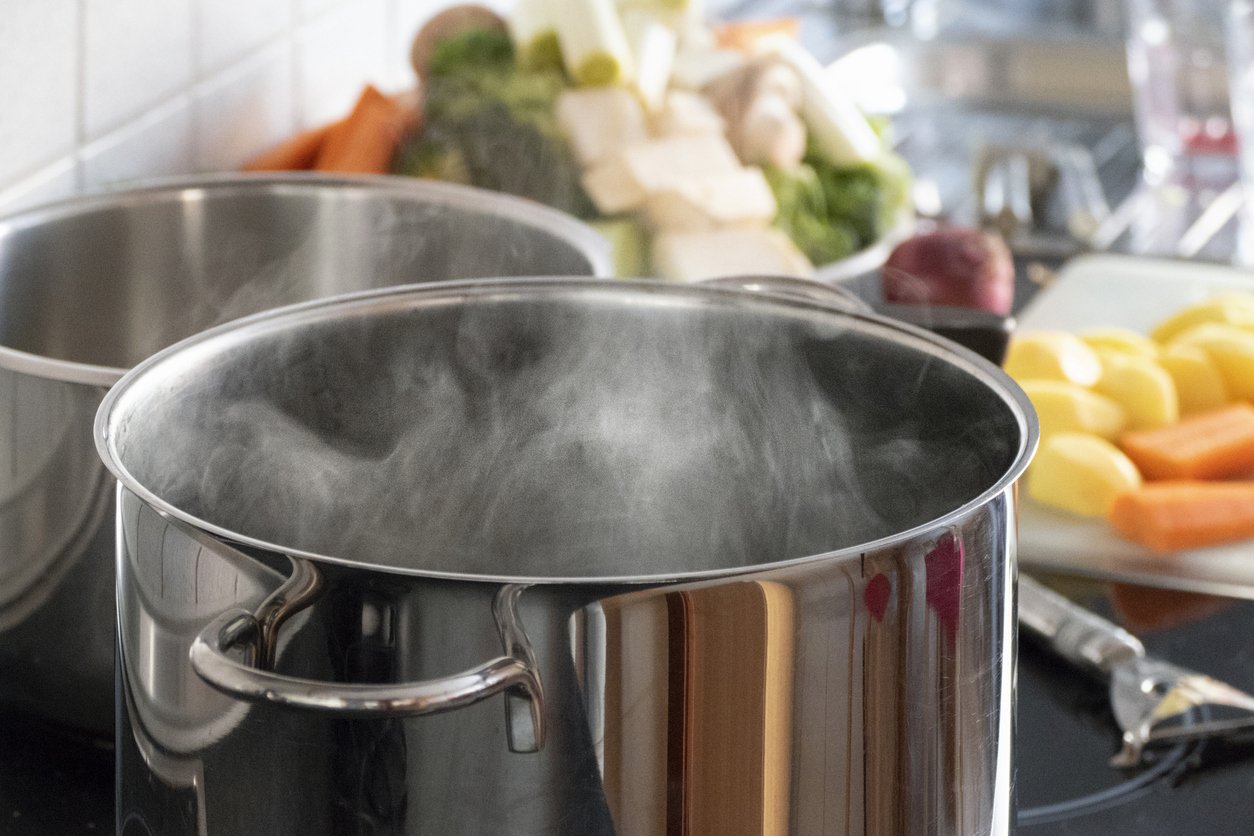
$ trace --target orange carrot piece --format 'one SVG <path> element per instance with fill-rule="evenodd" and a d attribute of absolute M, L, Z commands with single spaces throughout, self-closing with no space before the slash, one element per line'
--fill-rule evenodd
<path fill-rule="evenodd" d="M 348 116 L 329 130 L 314 161 L 314 170 L 326 172 L 383 174 L 388 172 L 402 137 L 416 123 L 417 114 L 414 109 L 384 95 L 371 85 L 367 85 Z"/>
<path fill-rule="evenodd" d="M 334 125 L 329 124 L 307 130 L 295 135 L 251 159 L 242 166 L 242 170 L 259 172 L 278 171 L 307 170 L 312 167 L 327 135 Z"/>
<path fill-rule="evenodd" d="M 1119 494 L 1112 504 L 1108 517 L 1111 524 L 1123 537 L 1157 552 L 1164 553 L 1234 541 L 1254 537 L 1254 482 L 1208 482 L 1180 480 L 1146 483 L 1139 488 Z"/>
<path fill-rule="evenodd" d="M 791 16 L 767 19 L 730 21 L 721 23 L 714 27 L 714 34 L 718 47 L 743 51 L 751 51 L 761 41 L 771 36 L 782 35 L 795 39 L 799 36 L 800 20 Z"/>
<path fill-rule="evenodd" d="M 1174 424 L 1162 428 L 1126 432 L 1119 439 L 1119 445 L 1147 479 L 1217 479 L 1254 472 L 1254 407 L 1245 401 L 1212 411 L 1188 417 Z"/>

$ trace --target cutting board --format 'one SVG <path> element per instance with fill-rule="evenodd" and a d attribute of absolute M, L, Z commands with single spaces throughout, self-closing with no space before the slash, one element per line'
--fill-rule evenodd
<path fill-rule="evenodd" d="M 1113 255 L 1089 255 L 1070 261 L 1049 286 L 1041 290 L 1019 315 L 1019 330 L 1056 329 L 1079 331 L 1102 326 L 1124 326 L 1144 333 L 1178 309 L 1233 289 L 1254 291 L 1254 272 L 1224 266 Z M 1254 598 L 1254 540 L 1160 556 L 1119 538 L 1103 521 L 1084 519 L 1035 504 L 1022 491 L 1018 554 L 1022 568 L 1037 568 L 1191 591 Z"/>

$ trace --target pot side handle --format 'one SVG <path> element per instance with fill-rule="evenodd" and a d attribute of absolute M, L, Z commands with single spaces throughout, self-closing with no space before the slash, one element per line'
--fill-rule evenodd
<path fill-rule="evenodd" d="M 505 586 L 498 595 L 493 606 L 507 654 L 455 674 L 419 682 L 375 684 L 327 682 L 285 675 L 254 666 L 248 653 L 243 660 L 227 654 L 231 647 L 257 645 L 262 631 L 256 615 L 244 610 L 230 610 L 210 622 L 193 641 L 189 654 L 192 667 L 202 680 L 224 694 L 244 701 L 269 703 L 287 708 L 365 719 L 390 719 L 434 714 L 464 707 L 501 693 L 505 693 L 508 746 L 513 753 L 538 752 L 544 745 L 543 690 L 530 645 L 517 622 L 515 604 L 522 586 Z"/>

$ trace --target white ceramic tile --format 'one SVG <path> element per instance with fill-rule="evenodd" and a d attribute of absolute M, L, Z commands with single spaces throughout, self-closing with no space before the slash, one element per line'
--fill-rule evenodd
<path fill-rule="evenodd" d="M 449 4 L 448 0 L 394 0 L 392 14 L 387 33 L 387 64 L 385 68 L 387 85 L 396 91 L 414 85 L 415 79 L 409 59 L 410 45 L 422 25 L 435 13 Z"/>
<path fill-rule="evenodd" d="M 305 20 L 310 20 L 338 5 L 344 5 L 350 0 L 297 0 L 297 10 L 300 17 Z"/>
<path fill-rule="evenodd" d="M 138 180 L 193 171 L 191 101 L 185 96 L 181 96 L 121 129 L 94 142 L 81 152 L 84 188 L 89 189 L 123 185 Z"/>
<path fill-rule="evenodd" d="M 73 196 L 77 191 L 77 161 L 70 155 L 0 192 L 0 216 L 49 202 Z"/>
<path fill-rule="evenodd" d="M 339 118 L 347 113 L 367 82 L 386 87 L 385 59 L 387 39 L 388 6 L 385 0 L 358 0 L 348 5 L 340 7 L 302 27 L 297 39 L 297 57 L 298 118 L 302 127 L 317 125 Z"/>
<path fill-rule="evenodd" d="M 76 0 L 4 0 L 0 12 L 0 189 L 72 150 L 77 135 L 77 42 L 78 8 Z"/>
<path fill-rule="evenodd" d="M 94 140 L 187 88 L 193 74 L 191 0 L 84 0 L 85 15 L 84 52 L 84 112 L 87 139 Z"/>
<path fill-rule="evenodd" d="M 202 78 L 266 44 L 285 33 L 293 23 L 293 0 L 197 0 L 195 23 L 199 69 Z"/>
<path fill-rule="evenodd" d="M 194 163 L 197 170 L 212 171 L 234 170 L 251 157 L 291 135 L 294 131 L 292 68 L 290 44 L 282 43 L 214 79 L 199 86 L 193 97 L 196 153 Z"/>

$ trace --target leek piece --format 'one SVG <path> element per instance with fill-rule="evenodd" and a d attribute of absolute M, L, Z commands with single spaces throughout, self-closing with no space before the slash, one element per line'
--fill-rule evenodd
<path fill-rule="evenodd" d="M 555 23 L 564 63 L 569 76 L 577 85 L 598 86 L 628 83 L 633 75 L 631 51 L 623 25 L 613 0 L 555 0 L 553 8 L 556 14 Z"/>
<path fill-rule="evenodd" d="M 800 44 L 789 38 L 778 38 L 772 45 L 774 54 L 796 71 L 802 82 L 802 116 L 818 149 L 829 162 L 839 166 L 855 165 L 876 160 L 884 151 L 883 144 L 866 117 L 852 100 L 838 90 L 819 62 Z"/>
<path fill-rule="evenodd" d="M 507 19 L 507 24 L 514 43 L 520 66 L 524 69 L 539 69 L 560 68 L 563 64 L 558 38 L 552 0 L 517 0 Z"/>
<path fill-rule="evenodd" d="M 653 14 L 640 8 L 628 8 L 623 10 L 622 19 L 634 59 L 635 75 L 631 85 L 647 111 L 654 114 L 661 109 L 664 103 L 678 47 L 678 36 L 674 29 L 667 26 Z"/>

